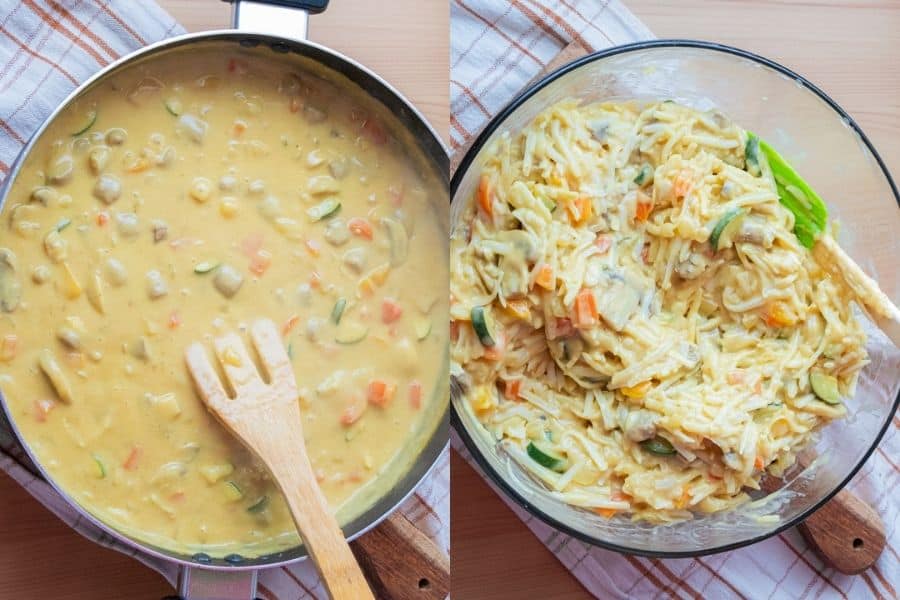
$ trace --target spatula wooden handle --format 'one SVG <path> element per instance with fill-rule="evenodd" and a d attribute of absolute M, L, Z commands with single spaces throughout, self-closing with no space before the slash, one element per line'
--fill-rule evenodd
<path fill-rule="evenodd" d="M 379 600 L 442 600 L 450 594 L 450 561 L 446 554 L 399 512 L 395 512 L 376 528 L 360 537 L 351 544 L 351 548 L 366 575 L 373 590 Z"/>
<path fill-rule="evenodd" d="M 317 482 L 305 450 L 305 445 L 296 427 L 284 426 L 280 432 L 275 422 L 269 422 L 265 430 L 275 440 L 286 446 L 272 449 L 266 441 L 256 439 L 257 451 L 270 468 L 283 493 L 300 535 L 319 572 L 325 586 L 334 600 L 362 600 L 374 598 L 366 580 Z M 299 422 L 300 414 L 294 414 L 293 407 L 282 415 L 285 423 Z"/>
<path fill-rule="evenodd" d="M 883 523 L 877 512 L 849 491 L 842 490 L 819 510 L 814 513 L 799 526 L 800 531 L 813 548 L 817 550 L 825 561 L 839 571 L 846 574 L 858 574 L 872 566 L 878 559 L 886 543 L 886 537 Z"/>

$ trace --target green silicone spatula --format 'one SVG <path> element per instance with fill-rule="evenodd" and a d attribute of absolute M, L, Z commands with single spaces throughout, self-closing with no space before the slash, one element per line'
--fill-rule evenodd
<path fill-rule="evenodd" d="M 749 131 L 745 151 L 748 172 L 757 176 L 762 173 L 761 160 L 765 160 L 774 178 L 780 202 L 795 216 L 794 232 L 801 244 L 811 250 L 814 257 L 821 266 L 844 281 L 877 324 L 888 336 L 895 345 L 900 349 L 900 310 L 869 276 L 840 247 L 827 229 L 828 210 L 822 199 L 783 157 L 769 144 Z"/>

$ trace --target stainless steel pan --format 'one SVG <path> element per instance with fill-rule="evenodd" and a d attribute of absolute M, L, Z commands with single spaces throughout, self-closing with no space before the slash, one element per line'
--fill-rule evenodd
<path fill-rule="evenodd" d="M 437 134 L 418 111 L 395 89 L 379 76 L 353 60 L 325 47 L 306 40 L 308 16 L 325 10 L 329 0 L 233 0 L 232 29 L 182 35 L 143 48 L 119 59 L 96 74 L 73 91 L 46 120 L 24 147 L 0 190 L 0 207 L 4 202 L 21 166 L 48 125 L 78 97 L 114 74 L 134 64 L 177 53 L 190 60 L 191 51 L 200 47 L 221 46 L 223 52 L 239 47 L 246 51 L 261 53 L 271 52 L 342 75 L 383 105 L 400 121 L 441 188 L 439 193 L 449 199 L 449 163 L 447 151 Z M 112 528 L 83 509 L 47 473 L 19 431 L 5 398 L 0 393 L 0 402 L 17 438 L 42 475 L 82 516 L 122 543 L 144 553 L 173 562 L 180 566 L 178 593 L 186 600 L 248 600 L 256 597 L 258 569 L 284 565 L 303 560 L 307 556 L 304 547 L 298 546 L 275 554 L 253 558 L 234 555 L 223 558 L 214 558 L 201 553 L 192 555 L 179 554 L 132 538 Z M 442 397 L 443 402 L 421 435 L 420 453 L 392 488 L 361 514 L 342 527 L 349 541 L 356 538 L 375 526 L 397 508 L 429 472 L 448 442 L 449 428 L 449 398 Z M 449 200 L 435 210 L 446 210 Z"/>

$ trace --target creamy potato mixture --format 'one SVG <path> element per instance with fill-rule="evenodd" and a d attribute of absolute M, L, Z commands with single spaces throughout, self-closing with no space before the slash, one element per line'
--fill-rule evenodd
<path fill-rule="evenodd" d="M 182 357 L 185 348 L 268 316 L 278 323 L 295 368 L 308 451 L 323 492 L 345 521 L 366 507 L 350 501 L 354 496 L 370 498 L 379 475 L 419 450 L 407 444 L 433 404 L 447 401 L 438 384 L 446 370 L 447 274 L 445 189 L 430 178 L 392 132 L 392 118 L 347 91 L 348 87 L 299 70 L 280 57 L 261 58 L 203 50 L 184 58 L 168 57 L 138 64 L 101 83 L 71 105 L 42 137 L 18 176 L 3 208 L 0 244 L 0 384 L 19 429 L 54 479 L 84 507 L 113 526 L 166 548 L 211 553 L 268 551 L 300 543 L 285 504 L 263 467 L 212 418 L 194 391 Z"/>

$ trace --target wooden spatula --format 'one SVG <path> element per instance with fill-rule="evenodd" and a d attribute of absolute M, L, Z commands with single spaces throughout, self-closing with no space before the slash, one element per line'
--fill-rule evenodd
<path fill-rule="evenodd" d="M 326 588 L 335 600 L 373 599 L 373 595 L 317 482 L 307 455 L 302 430 L 294 373 L 275 324 L 269 320 L 260 320 L 251 325 L 250 336 L 262 363 L 268 383 L 258 371 L 239 335 L 232 333 L 214 340 L 214 350 L 235 396 L 230 399 L 202 344 L 194 343 L 186 351 L 187 365 L 202 399 L 223 424 L 264 462 L 284 495 L 301 538 L 317 568 Z"/>

